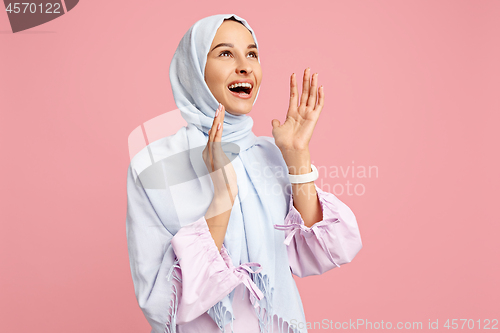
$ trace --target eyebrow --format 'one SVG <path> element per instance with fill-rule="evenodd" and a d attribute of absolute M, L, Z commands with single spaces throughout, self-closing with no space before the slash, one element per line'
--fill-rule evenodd
<path fill-rule="evenodd" d="M 229 47 L 233 48 L 234 46 L 234 44 L 228 43 L 220 43 L 216 45 L 210 52 L 219 47 Z M 257 48 L 256 44 L 249 44 L 247 47 L 247 49 Z"/>

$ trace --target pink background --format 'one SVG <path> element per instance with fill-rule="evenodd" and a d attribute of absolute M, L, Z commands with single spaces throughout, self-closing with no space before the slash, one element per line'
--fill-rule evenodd
<path fill-rule="evenodd" d="M 429 320 L 439 320 L 440 331 L 447 319 L 473 319 L 477 328 L 477 320 L 499 319 L 499 220 L 498 216 L 500 89 L 500 1 L 385 1 L 231 2 L 115 1 L 81 1 L 74 10 L 55 20 L 21 33 L 12 34 L 5 11 L 0 11 L 0 136 L 2 185 L 0 247 L 0 332 L 149 332 L 149 326 L 136 302 L 129 266 L 125 231 L 126 205 L 126 173 L 129 162 L 128 135 L 141 124 L 175 108 L 168 77 L 169 62 L 181 37 L 194 22 L 207 15 L 232 12 L 248 20 L 258 35 L 264 79 L 258 101 L 251 113 L 255 134 L 271 136 L 271 120 L 286 118 L 289 75 L 310 66 L 325 87 L 326 104 L 312 138 L 310 149 L 314 165 L 339 168 L 376 166 L 378 173 L 367 178 L 322 175 L 323 190 L 337 184 L 336 193 L 356 214 L 364 246 L 353 262 L 319 276 L 297 279 L 308 321 L 350 322 L 360 319 L 376 322 L 422 322 L 426 332 Z M 362 195 L 339 193 L 347 181 L 365 190 Z"/>

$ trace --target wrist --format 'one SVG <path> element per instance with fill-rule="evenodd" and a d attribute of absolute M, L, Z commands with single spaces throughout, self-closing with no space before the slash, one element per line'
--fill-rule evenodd
<path fill-rule="evenodd" d="M 237 185 L 233 184 L 225 184 L 217 188 L 216 186 L 214 189 L 214 195 L 213 200 L 216 204 L 220 204 L 228 200 L 234 201 L 238 193 L 238 189 Z"/>
<path fill-rule="evenodd" d="M 215 194 L 210 205 L 209 206 L 205 215 L 206 219 L 209 219 L 216 216 L 226 213 L 230 213 L 232 209 L 234 203 L 234 199 L 229 197 L 229 194 L 226 192 L 221 194 Z"/>
<path fill-rule="evenodd" d="M 286 156 L 285 161 L 287 165 L 288 169 L 288 173 L 293 175 L 306 174 L 312 172 L 311 164 L 311 160 L 309 152 L 305 151 L 306 152 L 298 152 L 288 153 Z"/>

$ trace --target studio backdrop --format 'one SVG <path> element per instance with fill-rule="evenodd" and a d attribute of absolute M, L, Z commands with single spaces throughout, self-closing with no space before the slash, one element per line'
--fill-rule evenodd
<path fill-rule="evenodd" d="M 168 74 L 170 62 L 182 36 L 194 22 L 209 15 L 233 13 L 246 19 L 257 33 L 263 77 L 259 96 L 251 112 L 254 135 L 271 137 L 272 119 L 285 120 L 289 99 L 289 78 L 292 73 L 300 74 L 308 67 L 319 74 L 319 82 L 324 86 L 325 104 L 310 143 L 311 158 L 320 175 L 315 183 L 347 204 L 356 216 L 364 246 L 353 261 L 318 276 L 294 277 L 304 305 L 308 332 L 396 329 L 426 331 L 477 331 L 499 328 L 499 220 L 498 216 L 500 92 L 500 1 L 427 1 L 256 1 L 250 2 L 190 1 L 63 1 L 50 2 L 36 1 L 24 5 L 5 0 L 0 16 L 0 139 L 2 187 L 0 205 L 0 332 L 149 332 L 150 328 L 135 298 L 129 262 L 125 225 L 127 205 L 126 177 L 131 158 L 150 143 L 176 132 L 184 119 L 177 117 Z"/>

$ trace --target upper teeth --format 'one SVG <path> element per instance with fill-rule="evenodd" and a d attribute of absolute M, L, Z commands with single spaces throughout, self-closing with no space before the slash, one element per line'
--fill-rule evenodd
<path fill-rule="evenodd" d="M 233 84 L 229 86 L 230 89 L 238 87 L 243 87 L 252 88 L 252 85 L 249 83 L 235 83 L 237 84 Z"/>

